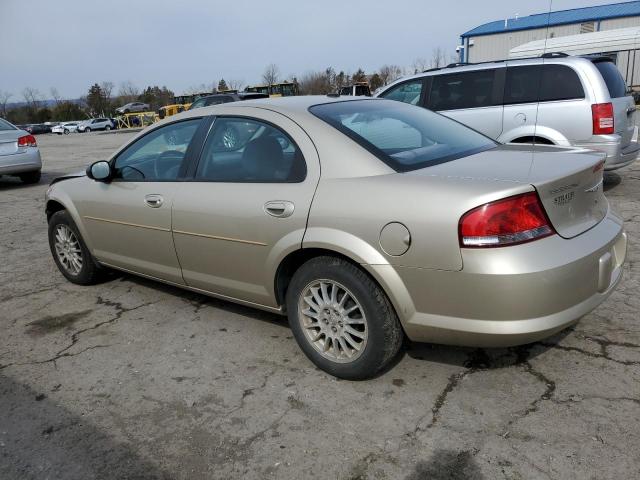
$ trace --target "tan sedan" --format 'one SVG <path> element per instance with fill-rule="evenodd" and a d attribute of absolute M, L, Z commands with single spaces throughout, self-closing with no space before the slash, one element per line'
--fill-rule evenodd
<path fill-rule="evenodd" d="M 565 328 L 605 300 L 619 282 L 626 253 L 626 238 L 620 218 L 610 211 L 602 186 L 603 157 L 598 154 L 562 148 L 500 145 L 456 122 L 424 109 L 382 99 L 343 100 L 321 96 L 258 100 L 203 108 L 174 116 L 141 132 L 107 161 L 96 161 L 85 173 L 56 179 L 48 191 L 46 204 L 51 252 L 63 276 L 77 284 L 93 284 L 107 267 L 119 269 L 209 295 L 287 315 L 298 345 L 317 366 L 339 377 L 354 379 L 374 376 L 398 353 L 403 339 L 460 345 L 503 346 L 532 342 Z"/>

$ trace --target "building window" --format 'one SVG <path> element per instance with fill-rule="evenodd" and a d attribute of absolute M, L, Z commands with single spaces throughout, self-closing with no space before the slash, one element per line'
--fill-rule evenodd
<path fill-rule="evenodd" d="M 595 22 L 585 22 L 580 24 L 580 32 L 581 34 L 586 33 L 591 33 L 595 31 Z"/>

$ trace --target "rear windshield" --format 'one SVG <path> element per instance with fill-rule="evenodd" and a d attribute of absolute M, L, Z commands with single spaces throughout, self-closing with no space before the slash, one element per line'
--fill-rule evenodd
<path fill-rule="evenodd" d="M 337 102 L 317 105 L 310 108 L 310 112 L 334 127 L 361 145 L 398 172 L 410 171 L 441 163 L 470 155 L 493 148 L 497 145 L 494 141 L 475 131 L 455 121 L 426 109 L 398 102 L 381 99 Z"/>
<path fill-rule="evenodd" d="M 14 130 L 17 128 L 10 123 L 0 118 L 0 131 Z"/>
<path fill-rule="evenodd" d="M 598 62 L 594 62 L 594 64 L 601 74 L 608 88 L 611 98 L 616 98 L 625 97 L 627 91 L 625 83 L 620 72 L 614 63 L 609 61 L 600 61 Z"/>

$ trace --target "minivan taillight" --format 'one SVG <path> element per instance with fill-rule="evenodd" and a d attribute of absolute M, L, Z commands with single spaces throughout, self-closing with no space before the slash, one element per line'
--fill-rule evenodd
<path fill-rule="evenodd" d="M 594 104 L 591 106 L 592 110 L 593 132 L 594 135 L 607 134 L 614 134 L 614 122 L 613 103 L 603 103 L 601 104 Z"/>
<path fill-rule="evenodd" d="M 471 210 L 462 216 L 459 223 L 459 236 L 460 246 L 465 248 L 498 247 L 519 244 L 546 237 L 555 233 L 536 192 L 528 193 L 506 198 L 485 204 Z"/>
<path fill-rule="evenodd" d="M 36 147 L 37 145 L 35 136 L 31 135 L 24 135 L 26 136 L 19 137 L 17 143 L 19 147 Z"/>

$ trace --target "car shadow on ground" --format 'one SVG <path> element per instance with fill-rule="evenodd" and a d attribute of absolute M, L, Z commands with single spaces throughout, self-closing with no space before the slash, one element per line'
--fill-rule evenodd
<path fill-rule="evenodd" d="M 65 175 L 65 172 L 44 172 L 43 170 L 41 179 L 38 183 L 32 184 L 23 183 L 17 176 L 0 175 L 0 191 L 11 190 L 17 190 L 22 188 L 26 188 L 49 185 L 53 179 Z"/>
<path fill-rule="evenodd" d="M 605 192 L 618 186 L 622 181 L 622 177 L 618 174 L 614 172 L 605 172 L 603 179 L 604 190 Z"/>
<path fill-rule="evenodd" d="M 406 339 L 403 347 L 397 356 L 381 371 L 374 378 L 381 376 L 392 370 L 407 356 L 421 361 L 452 365 L 474 370 L 479 370 L 503 368 L 524 364 L 537 356 L 554 347 L 573 331 L 572 326 L 540 342 L 506 348 L 484 348 L 462 347 L 438 344 L 412 342 Z M 113 281 L 126 281 L 145 287 L 162 291 L 170 295 L 184 298 L 197 308 L 202 307 L 211 307 L 272 324 L 290 330 L 287 317 L 200 294 L 152 280 L 126 273 L 114 272 L 111 277 Z"/>
<path fill-rule="evenodd" d="M 0 455 L 0 478 L 55 478 L 72 480 L 122 478 L 145 480 L 173 478 L 157 466 L 142 457 L 131 445 L 120 443 L 84 418 L 72 413 L 47 397 L 65 389 L 65 385 L 55 385 L 51 391 L 35 391 L 5 373 L 0 372 Z"/>

